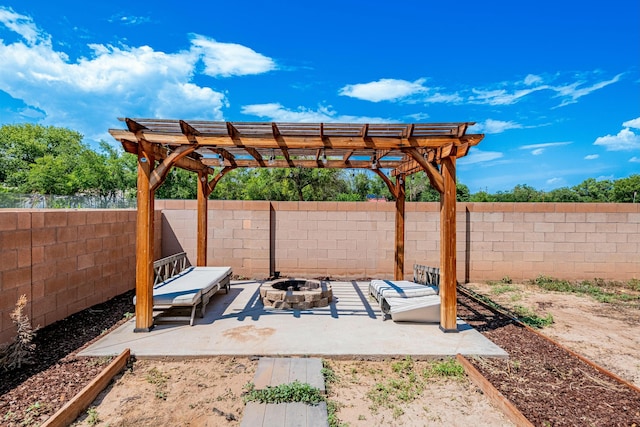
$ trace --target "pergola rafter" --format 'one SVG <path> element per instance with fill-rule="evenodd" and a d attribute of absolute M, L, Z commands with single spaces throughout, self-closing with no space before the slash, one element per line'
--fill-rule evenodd
<path fill-rule="evenodd" d="M 136 331 L 149 331 L 153 325 L 152 311 L 153 261 L 153 211 L 154 193 L 173 166 L 198 173 L 198 216 L 197 265 L 206 265 L 207 231 L 207 200 L 221 178 L 232 169 L 262 167 L 285 168 L 346 168 L 371 170 L 381 177 L 396 200 L 395 279 L 404 279 L 404 213 L 406 176 L 425 170 L 431 185 L 441 193 L 441 330 L 456 331 L 456 284 L 455 169 L 456 159 L 465 156 L 485 135 L 466 133 L 472 122 L 448 123 L 382 124 L 234 122 L 197 121 L 125 118 L 127 129 L 109 129 L 110 134 L 122 144 L 125 150 L 138 156 L 138 199 L 136 292 L 138 296 L 136 308 Z M 382 170 L 390 170 L 389 177 Z"/>

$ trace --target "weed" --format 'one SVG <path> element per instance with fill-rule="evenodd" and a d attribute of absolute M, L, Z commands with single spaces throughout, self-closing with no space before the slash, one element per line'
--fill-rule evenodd
<path fill-rule="evenodd" d="M 507 284 L 512 284 L 512 279 L 507 275 L 508 276 L 504 276 L 501 280 L 502 283 Z"/>
<path fill-rule="evenodd" d="M 554 323 L 553 317 L 550 313 L 543 317 L 538 316 L 534 311 L 525 307 L 518 305 L 513 307 L 513 311 L 521 322 L 525 324 L 534 328 L 540 329 L 544 327 L 548 326 Z"/>
<path fill-rule="evenodd" d="M 366 420 L 366 416 L 364 415 L 359 415 L 358 418 L 358 420 L 362 421 Z"/>
<path fill-rule="evenodd" d="M 399 404 L 412 402 L 420 396 L 424 388 L 424 383 L 416 374 L 414 370 L 415 364 L 412 358 L 408 356 L 405 359 L 391 364 L 392 371 L 395 375 L 391 377 L 387 376 L 385 382 L 378 382 L 366 395 L 371 402 L 370 408 L 375 414 L 380 407 L 388 408 L 392 411 L 394 418 L 401 416 L 404 412 Z"/>
<path fill-rule="evenodd" d="M 460 379 L 464 378 L 465 373 L 462 365 L 452 358 L 449 358 L 442 361 L 432 363 L 430 367 L 426 368 L 423 372 L 423 376 L 427 378 L 436 377 L 446 377 Z"/>
<path fill-rule="evenodd" d="M 396 406 L 393 410 L 393 414 L 392 414 L 394 419 L 396 419 L 400 417 L 400 416 L 404 414 L 404 412 L 401 408 Z"/>
<path fill-rule="evenodd" d="M 341 423 L 337 415 L 340 408 L 340 404 L 336 402 L 331 400 L 326 400 L 327 406 L 328 421 L 329 427 L 347 427 L 350 425 L 347 423 Z"/>
<path fill-rule="evenodd" d="M 9 411 L 4 415 L 3 420 L 6 421 L 10 421 L 15 419 L 16 417 L 16 413 L 12 412 L 13 411 Z"/>
<path fill-rule="evenodd" d="M 157 399 L 166 400 L 167 398 L 167 393 L 166 389 L 168 380 L 170 376 L 161 372 L 161 371 L 154 367 L 147 372 L 145 377 L 146 381 L 156 387 L 155 392 L 155 396 Z"/>
<path fill-rule="evenodd" d="M 124 318 L 128 320 L 135 316 L 135 314 L 130 312 L 125 312 L 123 316 Z"/>
<path fill-rule="evenodd" d="M 510 285 L 500 285 L 492 287 L 491 292 L 496 295 L 498 295 L 509 292 L 517 291 L 517 287 Z"/>
<path fill-rule="evenodd" d="M 163 373 L 159 370 L 153 366 L 147 373 L 145 378 L 148 383 L 158 386 L 158 385 L 163 386 L 166 384 L 170 376 Z"/>
<path fill-rule="evenodd" d="M 411 356 L 407 356 L 401 361 L 392 363 L 391 367 L 392 367 L 393 372 L 399 373 L 401 374 L 405 374 L 413 370 L 414 364 L 413 360 Z"/>
<path fill-rule="evenodd" d="M 25 426 L 29 426 L 33 424 L 36 424 L 44 410 L 45 410 L 45 405 L 41 404 L 41 403 L 37 401 L 27 407 L 26 412 L 21 425 Z"/>
<path fill-rule="evenodd" d="M 330 384 L 338 382 L 338 378 L 328 361 L 324 360 L 322 361 L 323 367 L 321 370 L 321 372 L 324 378 L 324 380 L 326 384 Z"/>
<path fill-rule="evenodd" d="M 87 416 L 86 420 L 87 424 L 91 425 L 92 426 L 97 425 L 100 420 L 97 410 L 93 407 L 90 407 L 87 411 Z"/>
<path fill-rule="evenodd" d="M 113 356 L 101 356 L 103 357 L 98 357 L 87 359 L 86 364 L 88 365 L 86 366 L 94 367 L 106 365 L 112 361 L 113 360 Z"/>
<path fill-rule="evenodd" d="M 511 295 L 509 299 L 510 299 L 511 302 L 515 302 L 521 300 L 522 298 L 522 294 L 518 293 Z"/>
<path fill-rule="evenodd" d="M 545 290 L 591 296 L 597 301 L 605 303 L 619 303 L 640 302 L 640 295 L 633 295 L 626 292 L 630 292 L 634 293 L 640 291 L 640 281 L 637 279 L 632 279 L 626 282 L 607 281 L 601 278 L 595 278 L 591 281 L 587 280 L 572 282 L 565 280 L 556 279 L 546 276 L 541 275 L 534 279 L 531 283 L 540 287 Z"/>
<path fill-rule="evenodd" d="M 245 402 L 255 401 L 261 403 L 274 403 L 297 402 L 302 402 L 308 404 L 316 404 L 324 400 L 319 390 L 307 383 L 301 383 L 295 380 L 294 382 L 266 388 L 262 390 L 256 390 L 253 384 L 245 388 L 248 390 L 243 398 Z"/>
<path fill-rule="evenodd" d="M 13 341 L 9 344 L 0 345 L 0 368 L 7 370 L 19 369 L 23 364 L 28 364 L 32 363 L 32 355 L 36 345 L 32 342 L 35 335 L 35 331 L 32 327 L 28 316 L 24 312 L 27 302 L 26 295 L 21 295 L 16 303 L 14 311 L 8 315 L 16 326 L 16 336 Z"/>

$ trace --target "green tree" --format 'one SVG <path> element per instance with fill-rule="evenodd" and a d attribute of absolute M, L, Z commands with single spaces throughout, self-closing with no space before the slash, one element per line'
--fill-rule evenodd
<path fill-rule="evenodd" d="M 609 180 L 597 180 L 593 178 L 588 178 L 581 183 L 573 187 L 572 189 L 578 196 L 580 201 L 585 202 L 608 202 L 613 200 L 612 190 L 613 188 L 613 182 Z"/>
<path fill-rule="evenodd" d="M 161 199 L 193 199 L 197 198 L 197 174 L 186 170 L 174 167 L 170 170 L 162 184 L 157 189 L 155 193 L 155 197 Z"/>
<path fill-rule="evenodd" d="M 59 160 L 55 162 L 51 159 L 63 156 L 66 162 L 74 162 L 74 155 L 88 149 L 82 142 L 82 134 L 65 128 L 51 127 L 29 124 L 0 126 L 0 163 L 2 170 L 0 174 L 0 184 L 11 189 L 31 192 L 25 185 L 29 180 L 43 182 L 45 177 L 29 177 L 31 168 L 37 161 L 45 156 L 51 156 L 45 160 L 41 160 L 40 167 L 36 168 L 36 172 L 44 172 L 44 165 L 49 164 L 53 166 L 55 172 L 70 171 L 70 167 L 61 165 Z M 41 187 L 60 188 L 59 184 L 43 185 Z M 60 177 L 51 177 L 56 181 Z"/>
<path fill-rule="evenodd" d="M 566 187 L 562 187 L 548 192 L 544 195 L 544 201 L 549 202 L 580 202 L 582 201 L 578 193 L 576 193 L 573 189 Z"/>
<path fill-rule="evenodd" d="M 612 201 L 619 203 L 631 203 L 635 201 L 636 203 L 640 202 L 640 174 L 635 174 L 628 177 L 616 180 L 613 184 L 612 195 Z"/>

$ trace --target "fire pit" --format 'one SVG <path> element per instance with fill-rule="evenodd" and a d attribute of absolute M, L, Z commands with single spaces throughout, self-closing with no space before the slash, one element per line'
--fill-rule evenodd
<path fill-rule="evenodd" d="M 260 295 L 265 307 L 280 309 L 310 309 L 316 307 L 321 307 L 328 306 L 332 299 L 332 289 L 330 283 L 323 281 L 307 279 L 286 278 L 288 279 L 280 279 L 263 283 L 260 287 Z"/>

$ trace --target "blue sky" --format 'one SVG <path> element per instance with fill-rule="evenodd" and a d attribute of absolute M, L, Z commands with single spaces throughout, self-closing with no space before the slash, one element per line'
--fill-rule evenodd
<path fill-rule="evenodd" d="M 123 126 L 116 117 L 150 117 L 239 121 L 373 122 L 478 122 L 470 131 L 485 134 L 485 139 L 458 163 L 458 179 L 474 192 L 510 190 L 519 183 L 546 190 L 578 184 L 587 178 L 618 179 L 640 172 L 640 2 L 636 0 L 611 0 L 606 2 L 538 1 L 533 3 L 508 1 L 424 1 L 368 2 L 344 0 L 316 2 L 170 1 L 105 2 L 0 0 L 0 124 L 31 122 L 66 127 L 80 131 L 91 145 L 102 139 L 115 144 L 106 129 Z"/>

